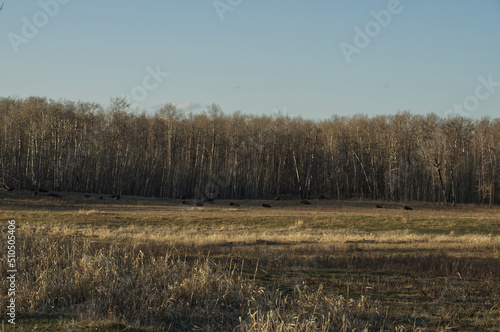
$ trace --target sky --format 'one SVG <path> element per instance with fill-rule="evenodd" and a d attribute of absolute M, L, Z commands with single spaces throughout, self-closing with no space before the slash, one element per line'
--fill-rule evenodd
<path fill-rule="evenodd" d="M 215 102 L 227 115 L 236 111 L 256 115 L 281 113 L 316 120 L 327 119 L 334 115 L 347 116 L 358 114 L 373 116 L 408 111 L 417 114 L 435 113 L 442 117 L 459 115 L 477 119 L 487 116 L 495 118 L 500 116 L 500 0 L 348 0 L 328 1 L 200 0 L 101 1 L 55 0 L 26 1 L 0 0 L 3 5 L 0 15 L 0 97 L 24 98 L 32 96 L 100 103 L 106 108 L 111 98 L 126 97 L 134 108 L 152 112 L 168 102 L 187 112 L 201 112 Z"/>

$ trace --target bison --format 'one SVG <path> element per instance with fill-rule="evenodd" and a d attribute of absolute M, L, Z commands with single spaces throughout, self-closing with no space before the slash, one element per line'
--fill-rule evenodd
<path fill-rule="evenodd" d="M 206 198 L 205 199 L 204 202 L 213 203 L 215 198 L 210 196 L 208 196 L 205 194 L 202 195 Z"/>

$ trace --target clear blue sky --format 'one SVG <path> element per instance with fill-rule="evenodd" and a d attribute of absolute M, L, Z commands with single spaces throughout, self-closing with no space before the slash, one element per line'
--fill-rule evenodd
<path fill-rule="evenodd" d="M 324 119 L 334 115 L 369 114 L 393 114 L 400 110 L 408 110 L 417 114 L 435 113 L 443 115 L 456 104 L 469 104 L 461 113 L 476 118 L 485 116 L 500 117 L 500 82 L 485 86 L 477 77 L 496 82 L 500 81 L 500 0 L 401 0 L 398 6 L 396 0 L 319 1 L 207 0 L 200 1 L 172 0 L 130 1 L 59 0 L 27 1 L 0 0 L 4 5 L 0 15 L 0 96 L 26 97 L 34 95 L 57 99 L 95 101 L 106 107 L 112 97 L 147 91 L 147 96 L 137 104 L 139 108 L 149 110 L 171 101 L 188 110 L 198 110 L 216 102 L 226 114 L 237 110 L 253 114 L 270 114 L 279 111 L 312 119 Z M 369 45 L 352 54 L 348 64 L 340 43 L 355 45 L 355 26 L 364 31 L 367 25 L 370 29 Z M 388 10 L 391 5 L 394 12 L 385 27 L 376 22 L 370 11 Z M 156 81 L 148 74 L 148 68 L 170 73 Z M 27 23 L 39 26 L 36 33 L 26 27 Z M 218 13 L 214 3 L 228 10 Z M 149 90 L 144 89 L 144 79 Z"/>

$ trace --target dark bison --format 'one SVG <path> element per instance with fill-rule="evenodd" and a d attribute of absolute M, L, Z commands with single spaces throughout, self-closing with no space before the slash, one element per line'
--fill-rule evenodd
<path fill-rule="evenodd" d="M 376 208 L 384 208 L 380 205 L 376 205 Z"/>
<path fill-rule="evenodd" d="M 196 203 L 196 206 L 199 207 L 203 206 L 203 203 Z"/>
<path fill-rule="evenodd" d="M 50 193 L 46 195 L 52 197 L 57 198 L 62 198 L 62 196 L 58 194 L 54 193 Z"/>
<path fill-rule="evenodd" d="M 319 196 L 319 198 L 320 200 L 325 199 L 325 196 L 323 194 Z"/>
<path fill-rule="evenodd" d="M 310 202 L 306 200 L 302 200 L 300 203 L 304 205 L 311 205 L 311 202 Z"/>
<path fill-rule="evenodd" d="M 265 203 L 261 205 L 263 206 L 261 207 L 271 208 L 271 205 Z"/>
<path fill-rule="evenodd" d="M 213 203 L 215 198 L 210 196 L 208 196 L 205 194 L 203 194 L 205 198 L 204 202 Z"/>
<path fill-rule="evenodd" d="M 90 198 L 90 195 L 86 194 L 83 196 L 86 198 Z"/>
<path fill-rule="evenodd" d="M 229 205 L 231 206 L 238 207 L 240 206 L 239 203 L 232 202 L 231 201 Z"/>
<path fill-rule="evenodd" d="M 404 206 L 404 209 L 407 210 L 414 210 L 412 208 L 408 206 Z"/>
<path fill-rule="evenodd" d="M 277 196 L 275 197 L 274 198 L 275 201 L 279 201 L 280 199 L 281 198 Z"/>

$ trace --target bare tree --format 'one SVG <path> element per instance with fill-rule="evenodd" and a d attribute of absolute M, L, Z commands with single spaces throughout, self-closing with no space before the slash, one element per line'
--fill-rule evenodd
<path fill-rule="evenodd" d="M 292 199 L 309 200 L 311 196 L 322 197 L 326 194 L 335 199 L 358 198 L 439 202 L 447 204 L 470 203 L 495 205 L 499 202 L 500 119 L 475 121 L 461 117 L 442 119 L 433 114 L 423 117 L 404 112 L 389 116 L 370 117 L 365 116 L 337 117 L 317 122 L 282 115 L 272 116 L 245 115 L 240 113 L 225 115 L 217 105 L 211 105 L 203 114 L 184 114 L 172 105 L 167 105 L 154 114 L 133 112 L 124 99 L 114 99 L 106 109 L 95 103 L 78 103 L 31 97 L 26 99 L 0 98 L 0 189 L 33 189 L 41 193 L 45 191 L 69 191 L 108 196 L 114 193 L 187 199 L 266 199 L 287 195 Z"/>

